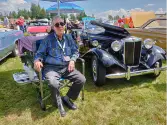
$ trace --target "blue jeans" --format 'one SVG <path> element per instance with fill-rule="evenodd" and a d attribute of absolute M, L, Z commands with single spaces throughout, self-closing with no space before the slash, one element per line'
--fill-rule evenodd
<path fill-rule="evenodd" d="M 70 82 L 74 82 L 73 83 L 68 92 L 67 91 L 67 96 L 72 99 L 75 100 L 76 100 L 82 88 L 86 81 L 85 77 L 77 70 L 75 69 L 74 71 L 70 72 L 66 71 L 68 70 L 68 67 L 60 68 L 53 65 L 48 65 L 46 66 L 45 64 L 44 68 L 44 72 L 46 79 L 50 80 L 49 81 L 49 83 L 55 90 L 56 91 L 58 89 L 59 85 L 59 79 L 62 78 L 70 80 Z"/>
<path fill-rule="evenodd" d="M 20 28 L 20 30 L 22 30 L 24 34 L 24 26 L 19 26 Z"/>

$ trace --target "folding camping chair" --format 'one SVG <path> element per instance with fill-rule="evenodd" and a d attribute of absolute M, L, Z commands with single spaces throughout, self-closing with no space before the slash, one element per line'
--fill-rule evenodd
<path fill-rule="evenodd" d="M 34 72 L 33 65 L 34 67 L 34 59 L 33 61 L 34 57 L 34 56 L 40 44 L 40 42 L 43 40 L 37 40 L 37 41 L 33 43 L 33 47 L 32 52 L 27 50 L 24 50 L 24 54 L 20 57 L 22 62 L 24 63 L 24 66 L 28 68 L 29 72 L 32 72 L 27 74 L 29 75 L 28 82 L 29 82 L 33 85 L 35 86 L 38 96 L 38 100 L 41 108 L 44 112 L 46 109 L 46 105 L 45 101 L 52 95 L 50 94 L 45 95 L 45 92 L 43 91 L 47 91 L 44 88 L 44 83 L 47 83 L 48 82 L 44 77 L 41 70 L 41 72 L 36 72 L 37 76 L 37 77 L 36 79 L 34 75 L 33 78 L 29 78 L 32 77 L 32 73 Z M 60 84 L 59 91 L 61 92 L 60 90 L 65 87 L 69 87 L 71 86 L 69 81 L 65 79 L 61 78 L 60 80 Z M 79 59 L 78 57 L 77 62 L 81 62 L 82 64 L 82 74 L 85 75 L 85 63 L 84 59 L 80 58 Z M 81 96 L 82 100 L 84 100 L 84 87 L 83 85 Z M 60 109 L 59 105 L 63 105 L 58 103 L 60 103 L 61 102 L 57 100 L 59 112 L 60 110 Z M 60 97 L 59 99 L 61 99 Z"/>

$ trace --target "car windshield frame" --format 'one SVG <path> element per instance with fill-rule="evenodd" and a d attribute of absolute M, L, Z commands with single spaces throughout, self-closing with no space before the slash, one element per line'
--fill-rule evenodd
<path fill-rule="evenodd" d="M 49 22 L 43 21 L 33 21 L 35 22 L 31 22 L 30 21 L 29 26 L 49 26 Z M 34 25 L 31 25 L 32 24 Z"/>
<path fill-rule="evenodd" d="M 166 21 L 166 18 L 157 18 L 149 20 L 141 26 L 142 29 L 146 29 L 153 28 L 155 27 L 151 27 L 147 28 L 147 26 L 154 22 L 158 20 L 162 20 Z M 162 26 L 158 27 L 156 28 L 165 28 Z"/>

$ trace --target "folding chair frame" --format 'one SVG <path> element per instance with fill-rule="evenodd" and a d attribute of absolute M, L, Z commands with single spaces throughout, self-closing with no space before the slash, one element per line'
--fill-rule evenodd
<path fill-rule="evenodd" d="M 46 106 L 45 101 L 52 95 L 50 94 L 46 96 L 44 96 L 44 92 L 43 85 L 44 82 L 48 82 L 47 81 L 42 79 L 42 73 L 41 71 L 37 73 L 38 72 L 35 72 L 39 75 L 38 76 L 39 81 L 34 81 L 30 82 L 36 87 L 36 89 L 38 96 L 38 100 L 41 108 L 44 112 L 46 110 Z M 31 66 L 32 70 L 33 68 L 33 59 L 34 55 L 33 52 L 26 51 L 24 56 L 21 57 L 23 63 L 24 61 L 25 63 L 25 65 L 30 66 Z M 78 58 L 77 61 L 78 63 L 78 61 L 82 63 L 82 73 L 85 77 L 85 60 L 81 58 Z M 69 82 L 65 80 L 61 80 L 60 83 L 61 83 L 60 88 L 60 89 L 66 87 L 70 87 L 69 84 L 71 82 Z M 81 98 L 83 102 L 84 99 L 84 85 L 82 89 L 82 93 Z"/>

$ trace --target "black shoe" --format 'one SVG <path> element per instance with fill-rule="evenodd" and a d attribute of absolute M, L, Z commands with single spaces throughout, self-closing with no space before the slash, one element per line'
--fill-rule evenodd
<path fill-rule="evenodd" d="M 62 100 L 65 105 L 70 109 L 75 110 L 77 109 L 77 107 L 69 98 L 63 97 L 62 96 Z"/>

